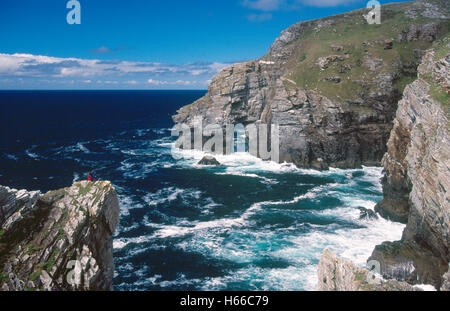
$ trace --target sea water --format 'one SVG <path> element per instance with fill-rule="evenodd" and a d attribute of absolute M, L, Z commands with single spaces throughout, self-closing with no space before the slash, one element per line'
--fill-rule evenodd
<path fill-rule="evenodd" d="M 183 158 L 176 161 L 170 153 L 175 139 L 170 134 L 171 116 L 181 107 L 204 95 L 205 91 L 120 91 L 0 92 L 0 185 L 45 191 L 71 185 L 75 181 L 86 179 L 88 173 L 95 170 L 101 179 L 111 180 L 118 192 L 120 204 L 120 222 L 114 237 L 114 256 L 115 264 L 114 289 L 119 290 L 315 290 L 317 286 L 317 266 L 322 252 L 327 247 L 340 256 L 363 267 L 374 246 L 384 241 L 400 239 L 404 225 L 383 219 L 360 218 L 359 206 L 371 210 L 382 197 L 382 169 L 373 167 L 351 170 L 332 169 L 324 172 L 300 169 L 291 164 L 262 161 L 245 153 L 217 157 L 221 167 L 207 167 L 196 164 L 204 154 L 198 151 L 175 151 Z"/>

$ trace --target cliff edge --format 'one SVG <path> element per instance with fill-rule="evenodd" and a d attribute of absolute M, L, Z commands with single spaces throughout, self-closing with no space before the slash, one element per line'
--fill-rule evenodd
<path fill-rule="evenodd" d="M 450 290 L 449 250 L 450 244 L 450 137 L 449 129 L 450 97 L 450 35 L 436 42 L 431 50 L 427 51 L 418 70 L 418 79 L 406 87 L 398 108 L 388 145 L 388 150 L 383 159 L 386 176 L 383 181 L 384 199 L 376 206 L 376 210 L 384 216 L 396 220 L 408 220 L 401 241 L 384 243 L 376 247 L 368 261 L 374 260 L 379 263 L 379 274 L 384 278 L 384 282 L 393 281 L 414 284 L 431 284 L 437 289 Z M 354 290 L 361 288 L 361 284 L 353 281 L 359 270 L 341 268 L 353 265 L 342 261 L 325 251 L 319 266 L 319 289 Z M 324 279 L 329 279 L 333 270 L 338 272 L 335 285 L 324 284 Z M 403 284 L 397 290 L 404 290 Z"/>
<path fill-rule="evenodd" d="M 114 270 L 112 236 L 118 223 L 119 205 L 115 188 L 107 181 L 90 182 L 81 180 L 70 187 L 42 194 L 37 191 L 16 190 L 0 186 L 0 290 L 111 290 Z"/>
<path fill-rule="evenodd" d="M 363 165 L 379 165 L 384 154 L 397 107 L 405 86 L 415 80 L 419 63 L 426 50 L 431 47 L 433 41 L 448 33 L 450 13 L 447 1 L 438 0 L 420 0 L 422 1 L 388 4 L 381 7 L 382 24 L 378 25 L 369 25 L 363 16 L 369 10 L 363 9 L 316 20 L 301 22 L 286 29 L 274 42 L 266 55 L 257 60 L 235 64 L 224 69 L 213 78 L 206 95 L 192 104 L 181 108 L 173 118 L 175 123 L 193 126 L 195 117 L 201 117 L 204 125 L 217 124 L 224 127 L 228 124 L 275 124 L 279 126 L 280 148 L 280 162 L 291 162 L 300 167 L 322 169 L 330 167 L 353 168 Z"/>
<path fill-rule="evenodd" d="M 371 258 L 381 262 L 382 273 L 387 276 L 414 282 L 430 283 L 439 289 L 445 281 L 441 276 L 447 271 L 450 260 L 449 250 L 450 244 L 450 146 L 449 120 L 450 88 L 450 37 L 447 36 L 426 53 L 418 70 L 418 79 L 406 87 L 403 98 L 400 102 L 388 146 L 388 151 L 382 160 L 387 174 L 383 182 L 384 198 L 375 208 L 383 215 L 394 219 L 407 220 L 407 225 L 400 242 L 384 243 L 376 248 Z"/>

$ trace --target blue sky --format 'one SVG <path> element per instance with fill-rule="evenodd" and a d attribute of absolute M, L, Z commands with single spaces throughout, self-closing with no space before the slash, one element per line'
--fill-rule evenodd
<path fill-rule="evenodd" d="M 210 78 L 227 64 L 257 58 L 265 54 L 273 41 L 280 32 L 296 22 L 323 17 L 365 7 L 367 0 L 178 0 L 79 0 L 81 7 L 81 25 L 69 25 L 65 19 L 69 11 L 66 7 L 68 0 L 0 0 L 0 89 L 206 89 Z M 383 4 L 397 1 L 379 1 Z"/>

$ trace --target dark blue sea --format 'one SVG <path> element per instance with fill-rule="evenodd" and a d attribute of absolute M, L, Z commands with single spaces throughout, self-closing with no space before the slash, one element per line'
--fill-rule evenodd
<path fill-rule="evenodd" d="M 119 227 L 114 237 L 114 254 L 116 267 L 114 285 L 116 290 L 315 290 L 317 283 L 316 269 L 322 251 L 327 247 L 339 255 L 363 266 L 375 245 L 383 241 L 400 239 L 404 225 L 381 219 L 360 219 L 359 207 L 372 209 L 382 197 L 381 168 L 367 167 L 354 170 L 333 169 L 326 172 L 299 169 L 292 165 L 266 162 L 244 153 L 216 157 L 224 166 L 215 168 L 196 165 L 203 155 L 200 151 L 175 151 L 184 157 L 176 161 L 171 152 L 174 140 L 170 135 L 171 116 L 179 108 L 203 96 L 206 91 L 2 91 L 0 95 L 0 184 L 21 189 L 46 191 L 71 185 L 75 181 L 85 179 L 89 171 L 96 170 L 100 179 L 110 180 L 118 192 L 121 206 Z"/>

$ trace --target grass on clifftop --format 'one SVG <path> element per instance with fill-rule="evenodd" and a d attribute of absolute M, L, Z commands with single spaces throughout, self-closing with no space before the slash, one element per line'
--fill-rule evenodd
<path fill-rule="evenodd" d="M 361 11 L 353 12 L 329 18 L 334 22 L 332 25 L 323 27 L 319 30 L 308 29 L 303 37 L 292 44 L 298 45 L 297 52 L 289 61 L 288 66 L 290 73 L 288 78 L 296 82 L 297 86 L 307 89 L 315 89 L 324 96 L 339 101 L 356 99 L 366 92 L 368 85 L 376 76 L 385 72 L 399 72 L 394 84 L 401 94 L 406 85 L 416 79 L 416 68 L 421 56 L 413 50 L 425 50 L 432 46 L 430 42 L 423 40 L 396 42 L 397 37 L 402 34 L 404 38 L 411 24 L 421 24 L 436 20 L 421 18 L 412 19 L 404 15 L 404 11 L 412 5 L 408 3 L 401 3 L 382 6 L 382 19 L 380 25 L 369 25 L 363 17 Z M 347 58 L 331 62 L 327 68 L 322 70 L 317 63 L 318 58 L 331 55 L 339 55 Z M 370 71 L 364 64 L 368 58 L 380 63 Z M 385 49 L 384 39 L 393 39 L 393 49 Z M 342 46 L 344 50 L 338 51 L 332 51 L 331 45 Z M 339 77 L 341 82 L 335 83 L 325 78 Z M 450 26 L 448 22 L 443 28 L 447 30 Z"/>

